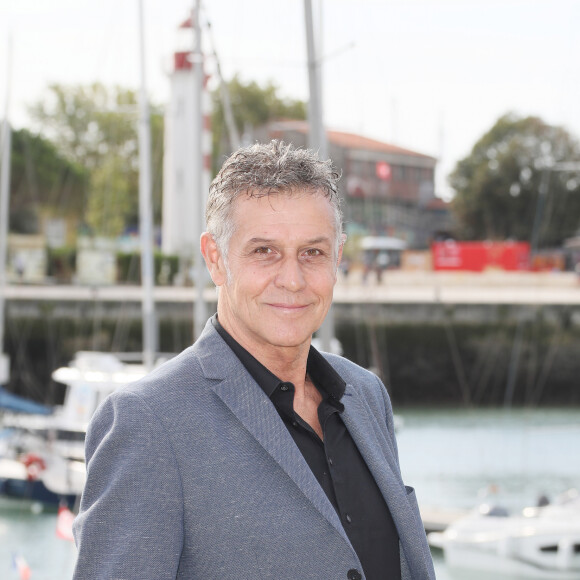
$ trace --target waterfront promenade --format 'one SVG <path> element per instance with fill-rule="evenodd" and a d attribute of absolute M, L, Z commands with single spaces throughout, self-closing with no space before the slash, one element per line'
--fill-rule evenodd
<path fill-rule="evenodd" d="M 462 272 L 409 272 L 394 270 L 385 273 L 379 284 L 373 273 L 365 283 L 360 273 L 355 271 L 346 278 L 341 275 L 335 290 L 335 304 L 433 304 L 482 305 L 506 304 L 547 305 L 580 305 L 580 279 L 572 272 L 542 273 L 519 272 L 515 273 L 499 272 L 474 273 Z M 21 285 L 11 284 L 5 288 L 5 300 L 18 302 L 33 301 L 64 302 L 137 302 L 141 300 L 142 292 L 141 287 L 134 285 L 111 285 L 95 286 L 47 284 L 43 285 Z M 195 288 L 179 286 L 155 286 L 154 301 L 161 303 L 194 303 L 196 294 Z M 215 288 L 208 287 L 204 292 L 204 299 L 208 302 L 216 302 Z"/>

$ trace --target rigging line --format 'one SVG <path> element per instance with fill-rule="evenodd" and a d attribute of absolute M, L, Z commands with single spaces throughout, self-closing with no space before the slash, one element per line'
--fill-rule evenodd
<path fill-rule="evenodd" d="M 551 370 L 562 340 L 562 336 L 564 328 L 561 324 L 559 331 L 554 334 L 548 351 L 544 359 L 541 371 L 539 376 L 533 393 L 532 404 L 539 404 L 542 395 L 544 390 Z"/>
<path fill-rule="evenodd" d="M 539 313 L 539 311 L 536 311 L 535 320 L 530 329 L 529 345 L 527 351 L 528 355 L 528 359 L 526 367 L 527 375 L 525 393 L 525 400 L 527 404 L 533 405 L 532 395 L 534 390 L 535 375 L 536 375 L 538 364 L 538 358 L 539 342 L 541 334 L 541 323 Z"/>
<path fill-rule="evenodd" d="M 206 26 L 211 47 L 216 66 L 216 70 L 218 75 L 220 86 L 220 94 L 224 115 L 224 119 L 229 135 L 230 145 L 233 150 L 237 150 L 240 146 L 241 142 L 238 130 L 234 118 L 231 103 L 230 95 L 228 86 L 222 74 L 220 62 L 217 52 L 213 36 L 213 32 L 211 23 L 206 15 Z"/>
<path fill-rule="evenodd" d="M 510 354 L 507 349 L 499 349 L 497 366 L 494 368 L 493 379 L 490 398 L 490 402 L 497 405 L 501 404 L 503 401 L 505 393 L 505 369 L 508 367 L 510 359 Z"/>
<path fill-rule="evenodd" d="M 454 331 L 447 314 L 444 321 L 444 327 L 447 339 L 451 352 L 452 360 L 456 375 L 460 388 L 463 400 L 465 406 L 469 406 L 471 403 L 470 387 L 467 381 L 465 372 Z"/>
<path fill-rule="evenodd" d="M 473 401 L 475 405 L 481 403 L 484 394 L 487 389 L 489 383 L 498 367 L 498 361 L 501 357 L 502 344 L 500 339 L 502 334 L 500 330 L 490 334 L 490 347 L 488 353 L 486 364 L 483 368 L 483 370 L 475 387 L 475 392 L 473 397 Z"/>
<path fill-rule="evenodd" d="M 472 386 L 477 384 L 477 377 L 481 376 L 482 369 L 483 369 L 488 361 L 487 360 L 488 354 L 493 341 L 492 337 L 492 333 L 488 332 L 485 337 L 482 344 L 481 343 L 478 349 L 478 355 L 475 361 L 472 365 L 471 371 L 469 374 L 468 381 Z"/>
<path fill-rule="evenodd" d="M 504 408 L 510 408 L 513 401 L 518 372 L 519 362 L 522 349 L 523 333 L 525 322 L 524 310 L 522 305 L 518 305 L 518 317 L 512 347 L 510 363 L 508 369 L 508 373 L 504 397 Z"/>
<path fill-rule="evenodd" d="M 128 301 L 126 300 L 120 303 L 120 313 L 116 318 L 111 345 L 111 352 L 122 352 L 127 350 L 128 337 L 131 323 L 129 316 L 130 310 Z M 131 265 L 138 262 L 133 255 L 131 259 Z"/>
<path fill-rule="evenodd" d="M 491 357 L 491 352 L 496 340 L 492 332 L 488 332 L 483 343 L 479 348 L 479 353 L 476 361 L 472 366 L 472 371 L 470 372 L 468 380 L 469 384 L 473 385 L 473 399 L 474 403 L 477 403 L 477 399 L 480 395 L 481 384 L 483 376 L 489 374 L 485 371 L 490 367 Z"/>

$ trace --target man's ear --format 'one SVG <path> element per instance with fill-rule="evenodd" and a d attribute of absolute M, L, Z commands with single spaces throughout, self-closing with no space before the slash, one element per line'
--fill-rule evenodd
<path fill-rule="evenodd" d="M 346 242 L 347 236 L 345 233 L 342 233 L 340 239 L 338 250 L 337 262 L 336 263 L 336 267 L 337 269 L 340 264 L 341 260 L 345 242 Z"/>
<path fill-rule="evenodd" d="M 227 279 L 227 274 L 223 258 L 217 244 L 209 232 L 205 232 L 201 235 L 200 244 L 200 249 L 213 282 L 218 287 L 224 285 Z"/>

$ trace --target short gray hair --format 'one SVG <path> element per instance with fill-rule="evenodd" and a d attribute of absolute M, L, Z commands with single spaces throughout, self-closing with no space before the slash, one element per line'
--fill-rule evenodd
<path fill-rule="evenodd" d="M 338 182 L 340 175 L 330 160 L 321 161 L 315 151 L 295 147 L 282 141 L 274 140 L 267 144 L 257 144 L 238 149 L 225 162 L 210 186 L 206 210 L 206 229 L 213 237 L 226 261 L 229 242 L 233 234 L 235 226 L 232 210 L 236 199 L 244 194 L 250 197 L 260 197 L 275 194 L 311 193 L 324 195 L 333 207 L 335 221 L 336 249 L 338 250 L 342 237 L 342 214 L 340 197 L 338 191 Z"/>

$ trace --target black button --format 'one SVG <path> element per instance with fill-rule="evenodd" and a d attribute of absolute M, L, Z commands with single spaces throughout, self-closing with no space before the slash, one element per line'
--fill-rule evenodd
<path fill-rule="evenodd" d="M 290 387 L 291 386 L 287 383 L 282 383 L 280 387 L 280 390 L 284 392 L 288 391 Z"/>
<path fill-rule="evenodd" d="M 351 515 L 347 514 L 346 513 L 345 518 L 347 522 L 347 523 L 351 523 L 352 521 Z"/>
<path fill-rule="evenodd" d="M 347 576 L 348 580 L 361 580 L 362 576 L 360 572 L 356 569 L 351 569 L 347 572 Z"/>
<path fill-rule="evenodd" d="M 328 459 L 329 465 L 333 466 L 331 465 L 333 465 L 333 461 L 332 458 L 329 457 Z"/>

